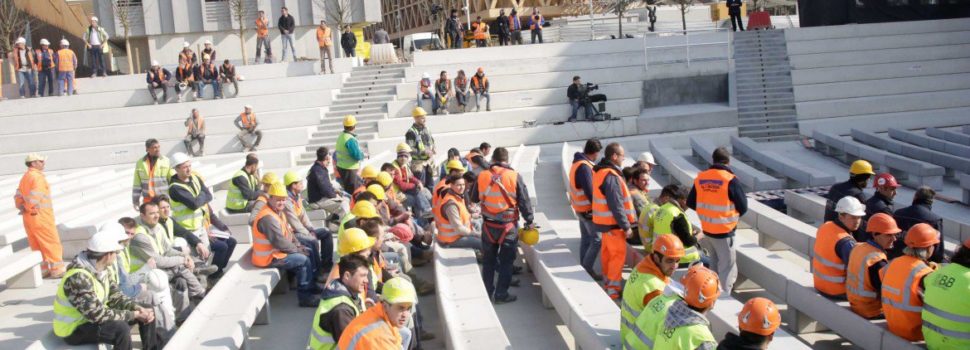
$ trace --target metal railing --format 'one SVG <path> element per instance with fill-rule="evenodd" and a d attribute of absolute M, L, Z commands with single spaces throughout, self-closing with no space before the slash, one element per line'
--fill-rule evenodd
<path fill-rule="evenodd" d="M 727 56 L 725 59 L 729 65 L 733 57 L 733 40 L 734 32 L 724 28 L 714 28 L 707 30 L 682 30 L 672 31 L 650 32 L 645 35 L 643 39 L 644 55 L 644 65 L 645 71 L 649 70 L 650 49 L 659 49 L 684 48 L 685 51 L 684 60 L 689 69 L 691 62 L 691 47 L 714 46 L 726 45 Z M 728 39 L 725 41 L 691 43 L 691 35 L 701 33 L 718 33 L 716 32 L 728 31 Z M 677 34 L 681 35 L 684 39 L 684 44 L 661 45 L 651 46 L 648 41 L 652 38 L 673 36 Z"/>

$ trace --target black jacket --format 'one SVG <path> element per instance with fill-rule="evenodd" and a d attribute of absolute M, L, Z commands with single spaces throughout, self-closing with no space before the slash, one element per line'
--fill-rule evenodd
<path fill-rule="evenodd" d="M 350 32 L 346 32 L 341 35 L 341 47 L 347 50 L 352 50 L 356 48 L 357 42 L 356 36 Z"/>
<path fill-rule="evenodd" d="M 738 335 L 732 332 L 728 332 L 725 336 L 723 340 L 719 343 L 716 349 L 719 350 L 759 350 L 763 348 L 758 344 L 752 344 L 745 339 Z"/>
<path fill-rule="evenodd" d="M 844 182 L 838 183 L 831 186 L 828 192 L 824 217 L 824 221 L 832 221 L 837 220 L 838 216 L 835 211 L 835 207 L 838 201 L 846 196 L 851 196 L 857 198 L 861 204 L 866 202 L 862 188 L 858 186 L 850 179 Z"/>
<path fill-rule="evenodd" d="M 943 227 L 942 222 L 942 217 L 932 212 L 931 202 L 918 202 L 908 207 L 897 210 L 893 215 L 899 227 L 902 231 L 893 247 L 887 253 L 890 260 L 901 255 L 904 247 L 905 233 L 913 226 L 920 223 L 925 223 L 942 232 Z M 930 261 L 942 263 L 944 255 L 942 236 L 939 243 L 937 244 L 931 257 Z"/>
<path fill-rule="evenodd" d="M 456 17 L 450 17 L 447 21 L 446 23 L 445 30 L 447 33 L 459 33 L 460 35 L 461 29 L 461 25 L 460 20 Z"/>
<path fill-rule="evenodd" d="M 492 28 L 494 28 L 499 35 L 509 35 L 508 18 L 506 15 L 501 15 L 496 18 L 493 24 Z"/>
<path fill-rule="evenodd" d="M 729 198 L 734 205 L 736 210 L 739 214 L 739 216 L 744 216 L 748 209 L 747 198 L 739 179 L 735 177 L 734 179 L 729 182 L 728 194 Z M 687 199 L 687 207 L 696 211 L 697 205 L 697 196 L 696 189 L 692 186 Z M 729 171 L 733 174 L 733 170 L 729 166 L 717 164 L 710 166 L 710 169 L 717 169 Z M 733 237 L 734 233 L 733 231 L 726 235 L 706 235 L 710 238 L 722 238 Z"/>
<path fill-rule="evenodd" d="M 569 100 L 575 100 L 581 98 L 585 90 L 585 85 L 570 84 L 567 90 L 567 96 Z"/>
<path fill-rule="evenodd" d="M 293 15 L 288 14 L 280 17 L 278 21 L 278 26 L 280 30 L 281 34 L 287 34 L 292 33 L 295 27 L 295 21 Z"/>
<path fill-rule="evenodd" d="M 743 1 L 741 0 L 728 0 L 726 1 L 727 5 L 729 14 L 734 15 L 738 15 L 740 14 L 741 6 L 743 5 Z"/>
<path fill-rule="evenodd" d="M 335 198 L 337 195 L 332 185 L 327 168 L 324 167 L 315 162 L 311 167 L 307 175 L 307 180 L 308 202 L 313 203 L 317 202 L 325 198 Z"/>
<path fill-rule="evenodd" d="M 200 81 L 207 80 L 217 80 L 219 77 L 218 72 L 218 68 L 210 62 L 209 66 L 201 65 L 195 67 L 195 78 Z"/>
<path fill-rule="evenodd" d="M 160 68 L 160 74 L 154 74 L 154 70 L 149 70 L 146 74 L 146 82 L 150 84 L 154 83 L 155 84 L 161 84 L 165 81 L 171 80 L 172 75 L 171 72 L 164 68 Z"/>
<path fill-rule="evenodd" d="M 333 339 L 339 339 L 342 333 L 352 320 L 358 316 L 356 312 L 351 307 L 344 304 L 339 304 L 328 312 L 320 316 L 318 326 L 332 335 Z M 360 310 L 363 310 L 363 303 L 357 294 L 351 293 L 339 279 L 332 282 L 323 292 L 321 296 L 321 300 L 325 300 L 343 296 L 350 298 L 355 302 Z"/>

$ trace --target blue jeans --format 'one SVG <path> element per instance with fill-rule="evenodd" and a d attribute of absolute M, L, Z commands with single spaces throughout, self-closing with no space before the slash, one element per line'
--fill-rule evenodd
<path fill-rule="evenodd" d="M 587 103 L 582 103 L 577 100 L 570 100 L 571 112 L 569 119 L 571 121 L 577 118 L 578 111 L 581 107 L 585 107 L 585 117 L 588 121 L 595 113 L 591 105 Z"/>
<path fill-rule="evenodd" d="M 441 244 L 442 247 L 447 248 L 469 248 L 477 250 L 482 250 L 482 240 L 479 238 L 471 236 L 463 236 L 454 242 L 450 244 Z"/>
<path fill-rule="evenodd" d="M 295 273 L 298 283 L 298 297 L 302 300 L 312 296 L 313 276 L 310 271 L 311 267 L 310 259 L 305 255 L 298 253 L 291 253 L 282 259 L 275 259 L 270 266 L 286 271 Z"/>
<path fill-rule="evenodd" d="M 60 93 L 57 95 L 73 95 L 74 91 L 74 71 L 59 71 L 58 73 L 57 84 L 58 82 L 57 91 Z M 65 89 L 65 83 L 67 84 Z"/>
<path fill-rule="evenodd" d="M 313 278 L 318 274 L 320 266 L 320 249 L 316 239 L 308 239 L 297 237 L 297 239 L 301 244 L 309 250 L 307 257 L 308 259 L 307 263 L 309 266 L 309 275 Z"/>
<path fill-rule="evenodd" d="M 286 62 L 287 52 L 287 46 L 289 46 L 291 52 L 293 57 L 294 61 L 296 60 L 296 55 L 295 48 L 293 43 L 294 37 L 293 32 L 288 34 L 281 34 L 282 48 L 282 60 Z"/>
<path fill-rule="evenodd" d="M 210 247 L 213 257 L 212 264 L 218 267 L 217 274 L 222 274 L 227 265 L 229 260 L 232 255 L 237 242 L 232 236 L 227 238 L 210 238 Z"/>
<path fill-rule="evenodd" d="M 34 71 L 29 70 L 29 71 L 16 71 L 18 83 L 20 96 L 33 97 L 36 89 L 34 79 L 35 79 L 35 75 Z"/>
<path fill-rule="evenodd" d="M 497 299 L 503 299 L 507 296 L 512 277 L 513 263 L 517 255 L 517 244 L 518 240 L 517 231 L 517 227 L 513 226 L 506 236 L 504 241 L 500 244 L 490 241 L 489 232 L 497 241 L 502 233 L 502 229 L 493 228 L 487 223 L 483 227 L 482 242 L 482 271 L 483 279 L 488 295 Z M 498 278 L 496 283 L 495 274 L 498 273 Z"/>
<path fill-rule="evenodd" d="M 203 95 L 205 85 L 211 85 L 213 89 L 214 93 L 213 98 L 221 97 L 221 87 L 219 82 L 216 78 L 216 80 L 212 80 L 208 82 L 196 81 L 196 97 L 201 99 Z"/>
<path fill-rule="evenodd" d="M 583 217 L 579 217 L 579 222 L 581 234 L 580 249 L 580 261 L 581 265 L 586 271 L 591 273 L 594 272 L 594 265 L 601 248 L 601 238 L 593 226 L 592 221 Z"/>
<path fill-rule="evenodd" d="M 92 75 L 106 76 L 106 71 L 103 52 L 101 45 L 97 46 L 91 46 L 88 50 L 88 55 L 91 61 Z"/>
<path fill-rule="evenodd" d="M 333 233 L 325 228 L 317 228 L 314 232 L 316 237 L 320 242 L 320 256 L 321 262 L 319 268 L 320 271 L 327 272 L 333 268 L 334 262 L 334 248 Z"/>
<path fill-rule="evenodd" d="M 42 96 L 53 96 L 55 83 L 54 72 L 51 70 L 41 70 L 38 75 L 38 84 L 39 88 L 37 91 L 37 95 Z M 45 90 L 47 91 L 45 94 Z"/>
<path fill-rule="evenodd" d="M 406 197 L 404 205 L 407 207 L 412 208 L 412 211 L 420 218 L 422 217 L 431 210 L 431 204 L 428 198 L 422 195 L 415 189 L 409 192 L 405 192 L 405 197 Z"/>

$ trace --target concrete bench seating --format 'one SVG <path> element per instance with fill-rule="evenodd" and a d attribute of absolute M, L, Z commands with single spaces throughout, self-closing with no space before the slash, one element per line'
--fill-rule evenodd
<path fill-rule="evenodd" d="M 870 24 L 860 25 L 856 24 L 832 26 L 804 27 L 797 30 L 786 30 L 786 38 L 789 42 L 811 40 L 828 40 L 832 39 L 907 34 L 958 31 L 970 30 L 970 23 L 961 19 L 947 19 L 945 20 L 913 21 Z"/>
<path fill-rule="evenodd" d="M 40 287 L 43 283 L 41 267 L 42 258 L 40 252 L 26 249 L 14 252 L 10 245 L 0 247 L 0 281 L 5 282 L 7 288 L 15 288 L 20 289 Z"/>
<path fill-rule="evenodd" d="M 681 155 L 667 145 L 657 142 L 649 142 L 649 148 L 654 157 L 656 162 L 662 167 L 664 173 L 669 176 L 668 183 L 693 184 L 693 180 L 701 170 L 689 162 Z"/>
<path fill-rule="evenodd" d="M 925 133 L 929 136 L 935 138 L 947 141 L 961 145 L 970 147 L 970 135 L 954 131 L 946 130 L 933 127 L 925 128 Z"/>
<path fill-rule="evenodd" d="M 185 321 L 165 347 L 167 349 L 238 349 L 245 348 L 248 338 L 248 332 L 252 325 L 262 325 L 270 323 L 270 295 L 281 279 L 280 270 L 273 268 L 259 268 L 251 264 L 251 248 L 226 273 L 222 279 L 213 287 Z"/>
<path fill-rule="evenodd" d="M 63 340 L 55 335 L 52 331 L 48 331 L 42 338 L 35 341 L 28 346 L 25 350 L 108 350 L 108 345 L 103 344 L 74 346 L 66 344 Z"/>
<path fill-rule="evenodd" d="M 770 190 L 784 188 L 784 182 L 747 164 L 732 157 L 731 164 L 732 171 L 734 170 L 742 184 L 748 190 L 753 191 Z M 691 138 L 690 140 L 693 156 L 702 160 L 707 164 L 713 164 L 712 155 L 717 146 L 709 140 L 697 138 Z"/>
<path fill-rule="evenodd" d="M 954 156 L 966 158 L 970 158 L 970 146 L 966 146 L 920 134 L 911 131 L 894 128 L 889 128 L 888 133 L 889 137 L 893 139 L 910 143 L 922 147 L 927 148 Z"/>
<path fill-rule="evenodd" d="M 510 349 L 511 345 L 486 292 L 476 260 L 474 251 L 470 249 L 454 249 L 437 247 L 434 251 L 435 259 L 435 279 L 437 286 L 437 301 L 441 322 L 445 330 L 445 344 L 447 349 L 472 349 L 477 348 L 500 349 Z"/>
<path fill-rule="evenodd" d="M 954 90 L 919 92 L 897 95 L 870 96 L 841 99 L 839 103 L 835 104 L 830 101 L 817 101 L 795 102 L 800 119 L 817 119 L 883 113 L 889 113 L 947 108 L 967 107 L 970 102 L 963 99 L 970 93 L 970 89 L 956 89 Z M 796 86 L 796 96 L 800 95 L 800 88 Z M 970 53 L 970 45 L 966 49 Z"/>
<path fill-rule="evenodd" d="M 910 158 L 922 161 L 940 166 L 946 169 L 948 176 L 953 176 L 955 171 L 958 171 L 966 173 L 970 172 L 970 159 L 955 156 L 899 141 L 877 134 L 856 129 L 852 129 L 851 134 L 854 140 Z"/>
<path fill-rule="evenodd" d="M 815 170 L 803 165 L 792 161 L 778 154 L 766 150 L 763 145 L 759 146 L 757 142 L 749 138 L 741 138 L 731 136 L 731 143 L 736 154 L 740 154 L 764 168 L 768 169 L 770 174 L 778 174 L 789 180 L 791 187 L 817 186 L 830 185 L 836 182 L 834 176 L 826 175 L 817 175 Z"/>
<path fill-rule="evenodd" d="M 962 133 L 970 135 L 970 125 L 964 125 L 961 129 Z"/>
<path fill-rule="evenodd" d="M 784 202 L 787 208 L 787 214 L 802 221 L 815 225 L 820 225 L 824 219 L 824 210 L 826 199 L 812 193 L 803 193 L 796 190 L 787 190 L 785 193 Z"/>
<path fill-rule="evenodd" d="M 965 28 L 960 31 L 917 33 L 902 33 L 886 35 L 878 34 L 869 36 L 832 38 L 821 40 L 793 40 L 793 45 L 789 45 L 789 54 L 794 55 L 833 52 L 878 50 L 892 48 L 938 46 L 970 43 L 970 38 L 966 37 L 970 32 L 970 28 Z"/>
<path fill-rule="evenodd" d="M 828 133 L 841 134 L 852 128 L 876 132 L 886 132 L 890 126 L 898 128 L 913 129 L 923 128 L 934 125 L 945 126 L 962 124 L 970 111 L 970 106 L 924 110 L 857 115 L 835 118 L 813 119 L 799 119 L 799 129 L 801 134 L 810 137 L 816 129 Z"/>
<path fill-rule="evenodd" d="M 879 55 L 875 55 L 870 51 L 852 51 L 806 54 L 790 56 L 791 65 L 795 69 L 817 68 L 844 65 L 851 65 L 855 62 L 865 62 L 869 64 L 900 62 L 917 62 L 925 60 L 934 60 L 966 58 L 970 44 L 957 44 L 936 46 L 929 50 L 925 47 L 918 47 L 888 48 L 878 50 Z M 861 41 L 866 39 L 858 39 Z"/>
<path fill-rule="evenodd" d="M 840 100 L 850 98 L 917 93 L 932 91 L 957 90 L 963 90 L 970 89 L 970 73 L 951 73 L 943 75 L 925 75 L 913 77 L 879 77 L 875 79 L 831 82 L 806 85 L 798 85 L 795 100 L 797 102 Z"/>
<path fill-rule="evenodd" d="M 857 159 L 865 159 L 875 165 L 885 167 L 881 170 L 890 172 L 902 183 L 915 187 L 926 185 L 938 190 L 942 189 L 943 182 L 942 178 L 946 173 L 944 168 L 933 164 L 890 153 L 883 149 L 877 148 L 832 134 L 814 130 L 811 134 L 815 140 L 815 149 L 824 154 L 835 157 L 843 162 L 848 163 Z"/>
<path fill-rule="evenodd" d="M 793 70 L 791 74 L 793 83 L 800 86 L 811 84 L 817 84 L 897 78 L 931 76 L 966 73 L 970 71 L 970 58 L 954 58 L 937 60 L 921 61 L 917 64 L 910 62 L 898 62 L 858 65 L 810 68 Z"/>
<path fill-rule="evenodd" d="M 964 204 L 970 205 L 970 174 L 959 174 L 959 183 L 962 190 L 962 200 Z"/>

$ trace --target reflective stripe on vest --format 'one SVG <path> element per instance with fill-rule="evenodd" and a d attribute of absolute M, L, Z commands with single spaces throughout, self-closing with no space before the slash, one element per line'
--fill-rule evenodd
<path fill-rule="evenodd" d="M 344 131 L 337 137 L 335 150 L 337 161 L 337 168 L 350 170 L 359 168 L 360 162 L 352 157 L 346 144 L 352 139 L 357 138 L 354 134 Z"/>
<path fill-rule="evenodd" d="M 672 228 L 674 219 L 684 214 L 682 208 L 671 202 L 667 202 L 660 206 L 653 219 L 653 237 L 658 237 L 664 234 L 675 234 Z M 700 253 L 696 246 L 687 247 L 685 244 L 685 255 L 681 258 L 679 262 L 688 264 L 700 260 Z M 645 245 L 645 247 L 652 247 L 652 241 L 650 246 Z"/>
<path fill-rule="evenodd" d="M 380 349 L 397 349 L 401 347 L 402 339 L 396 327 L 392 327 L 386 320 L 385 312 L 383 303 L 378 303 L 377 305 L 367 310 L 352 321 L 343 332 L 338 343 L 338 348 L 342 350 L 352 350 L 359 349 L 363 350 Z"/>
<path fill-rule="evenodd" d="M 409 131 L 414 133 L 415 137 L 416 148 L 412 154 L 412 159 L 419 161 L 424 161 L 429 159 L 429 157 L 424 151 L 431 145 L 425 145 L 420 132 L 413 124 L 409 129 Z"/>
<path fill-rule="evenodd" d="M 242 210 L 246 208 L 248 204 L 248 199 L 245 198 L 240 188 L 238 188 L 234 182 L 230 180 L 230 185 L 226 199 L 226 208 L 234 210 Z M 241 169 L 236 172 L 233 176 L 232 179 L 239 177 L 243 177 L 247 182 L 247 186 L 251 192 L 258 190 L 258 179 L 253 175 Z"/>
<path fill-rule="evenodd" d="M 726 234 L 734 230 L 739 220 L 740 216 L 729 196 L 729 184 L 736 177 L 730 171 L 719 169 L 708 169 L 698 174 L 693 183 L 696 193 L 696 213 L 701 222 L 702 230 L 710 234 Z"/>
<path fill-rule="evenodd" d="M 257 215 L 252 225 L 252 234 L 253 238 L 252 247 L 252 264 L 259 267 L 266 267 L 270 265 L 274 259 L 281 259 L 286 258 L 287 254 L 276 249 L 271 243 L 266 234 L 259 230 L 258 223 L 264 217 L 269 216 L 277 221 L 283 233 L 285 240 L 291 237 L 290 229 L 285 217 L 280 215 L 272 210 L 271 206 L 265 205 Z"/>
<path fill-rule="evenodd" d="M 483 217 L 500 222 L 511 222 L 515 216 L 517 192 L 517 181 L 518 177 L 517 173 L 513 170 L 499 166 L 494 166 L 489 169 L 479 174 L 477 181 L 481 208 Z M 506 191 L 504 196 L 502 188 Z"/>
<path fill-rule="evenodd" d="M 920 280 L 933 270 L 921 260 L 911 256 L 905 255 L 892 260 L 882 272 L 883 281 L 882 298 L 883 309 L 887 322 L 887 328 L 894 334 L 911 341 L 922 340 L 923 336 L 921 331 L 922 325 L 921 313 L 923 304 L 919 289 Z"/>
<path fill-rule="evenodd" d="M 583 159 L 573 163 L 569 173 L 568 179 L 569 183 L 567 187 L 570 202 L 574 211 L 578 213 L 585 213 L 592 210 L 592 205 L 590 199 L 586 194 L 581 187 L 576 187 L 576 174 L 579 169 L 584 166 L 589 167 L 591 174 L 593 165 L 591 161 Z"/>
<path fill-rule="evenodd" d="M 717 342 L 708 326 L 710 325 L 706 324 L 693 324 L 678 327 L 674 329 L 662 329 L 658 334 L 653 350 L 699 349 L 707 343 L 708 348 L 716 348 Z"/>
<path fill-rule="evenodd" d="M 617 222 L 608 204 L 606 197 L 601 188 L 608 176 L 616 176 L 623 200 L 623 211 L 629 224 L 634 225 L 636 221 L 635 211 L 629 191 L 619 172 L 615 169 L 611 167 L 598 169 L 593 176 L 592 222 L 598 225 L 619 227 L 620 226 Z"/>
<path fill-rule="evenodd" d="M 846 267 L 844 262 L 839 257 L 835 251 L 836 244 L 842 239 L 847 237 L 852 238 L 848 233 L 834 222 L 829 221 L 825 223 L 817 230 L 815 243 L 813 248 L 812 265 L 811 265 L 814 278 L 814 287 L 818 290 L 828 295 L 836 296 L 845 294 Z"/>
<path fill-rule="evenodd" d="M 172 212 L 172 219 L 182 227 L 189 231 L 196 231 L 202 227 L 204 219 L 204 206 L 194 210 L 176 200 L 171 200 Z M 196 175 L 190 175 L 189 184 L 181 182 L 176 182 L 171 185 L 173 187 L 180 187 L 188 191 L 194 197 L 198 197 L 202 191 L 199 180 Z"/>
<path fill-rule="evenodd" d="M 665 280 L 648 271 L 641 271 L 638 264 L 631 272 L 623 290 L 621 302 L 621 329 L 620 327 L 621 338 L 625 338 L 630 329 L 636 328 L 635 324 L 644 307 L 643 300 L 645 296 L 656 291 L 662 291 L 667 284 Z M 648 256 L 644 259 L 650 259 Z"/>
<path fill-rule="evenodd" d="M 331 333 L 319 327 L 319 322 L 321 317 L 329 312 L 339 305 L 344 304 L 350 306 L 353 312 L 355 317 L 361 313 L 360 307 L 348 296 L 343 295 L 333 298 L 321 300 L 321 301 L 316 311 L 308 341 L 308 348 L 314 350 L 328 350 L 336 348 L 336 341 Z"/>
<path fill-rule="evenodd" d="M 463 225 L 460 227 L 469 227 L 471 223 L 471 217 L 465 205 L 464 200 L 453 193 L 449 191 L 445 195 L 441 200 L 441 205 L 436 214 L 435 221 L 438 231 L 437 238 L 441 243 L 450 244 L 458 240 L 461 236 L 458 232 L 458 225 Z M 454 204 L 458 210 L 459 214 L 460 223 L 452 223 L 442 209 L 445 205 Z"/>
<path fill-rule="evenodd" d="M 882 249 L 867 242 L 856 246 L 852 251 L 847 267 L 848 267 L 846 285 L 847 297 L 850 303 L 850 308 L 859 315 L 868 318 L 875 317 L 882 313 L 882 306 L 877 292 L 870 282 L 871 278 L 869 272 L 869 268 L 880 261 L 888 260 L 885 253 Z"/>
<path fill-rule="evenodd" d="M 645 305 L 640 317 L 638 317 L 634 327 L 631 327 L 631 332 L 628 332 L 624 338 L 624 343 L 628 345 L 627 349 L 652 349 L 654 345 L 654 340 L 662 327 L 668 310 L 672 304 L 681 298 L 675 295 L 661 294 Z"/>
<path fill-rule="evenodd" d="M 66 272 L 59 283 L 53 306 L 54 317 L 53 322 L 53 327 L 55 335 L 62 338 L 66 337 L 72 334 L 77 327 L 85 323 L 89 322 L 70 302 L 65 292 L 63 284 L 67 279 L 76 274 L 80 274 L 91 280 L 92 287 L 97 298 L 105 308 L 107 305 L 108 288 L 97 278 L 89 271 L 79 268 L 74 268 Z"/>
<path fill-rule="evenodd" d="M 156 254 L 160 256 L 165 256 L 165 254 L 174 241 L 174 236 L 165 232 L 164 228 L 157 226 L 157 230 L 151 230 L 142 223 L 140 223 L 135 229 L 135 235 L 144 235 L 148 237 Z M 133 263 L 130 262 L 129 270 L 125 272 L 138 271 L 147 262 L 136 256 Z M 129 245 L 126 249 L 126 253 L 130 249 Z M 161 231 L 161 234 L 157 234 L 157 231 Z"/>
<path fill-rule="evenodd" d="M 169 159 L 163 156 L 159 156 L 153 165 L 143 157 L 137 162 L 135 169 L 135 177 L 133 186 L 140 190 L 140 195 L 143 196 L 146 202 L 160 194 L 168 193 L 169 184 L 169 180 L 174 173 L 171 167 Z"/>
<path fill-rule="evenodd" d="M 924 282 L 925 289 L 923 310 L 921 314 L 923 323 L 922 330 L 928 348 L 970 349 L 970 298 L 966 298 L 970 293 L 970 268 L 959 264 L 952 263 L 943 266 L 925 277 Z"/>
<path fill-rule="evenodd" d="M 58 62 L 57 66 L 59 72 L 73 72 L 77 68 L 75 65 L 76 55 L 72 50 L 65 48 L 57 51 Z"/>

